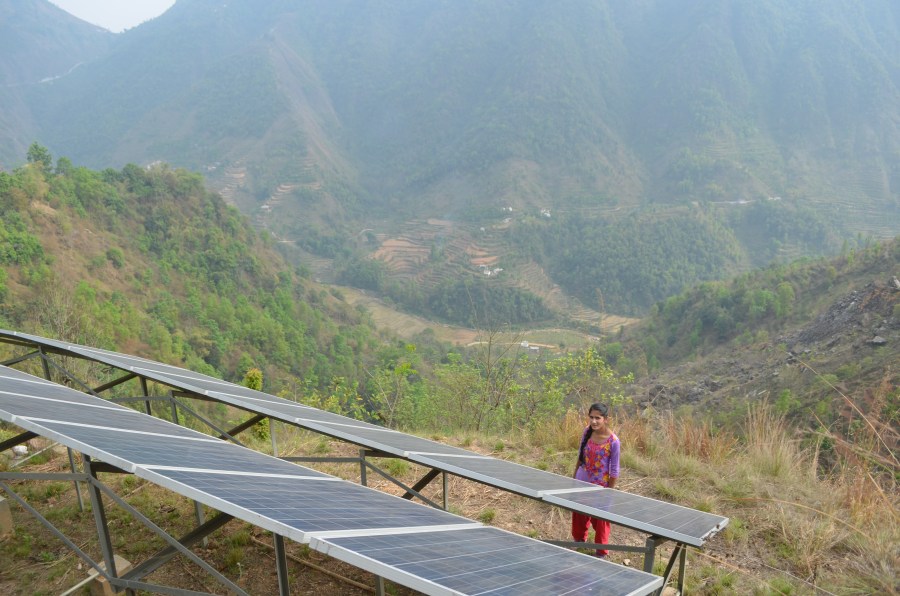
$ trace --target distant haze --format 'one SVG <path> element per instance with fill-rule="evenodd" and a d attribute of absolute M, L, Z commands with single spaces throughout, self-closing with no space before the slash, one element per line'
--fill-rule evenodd
<path fill-rule="evenodd" d="M 129 0 L 125 3 L 121 0 L 50 0 L 54 4 L 73 15 L 85 21 L 100 26 L 113 32 L 120 32 L 126 29 L 134 27 L 163 13 L 174 4 L 176 0 Z"/>

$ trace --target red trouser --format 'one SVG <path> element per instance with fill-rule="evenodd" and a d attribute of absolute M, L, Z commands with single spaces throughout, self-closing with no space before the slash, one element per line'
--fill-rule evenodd
<path fill-rule="evenodd" d="M 572 512 L 572 535 L 574 540 L 578 542 L 584 542 L 587 540 L 590 526 L 593 525 L 595 532 L 595 543 L 600 544 L 608 544 L 610 539 L 611 527 L 610 522 L 576 512 Z M 609 552 L 606 550 L 597 550 L 598 556 L 606 556 Z"/>

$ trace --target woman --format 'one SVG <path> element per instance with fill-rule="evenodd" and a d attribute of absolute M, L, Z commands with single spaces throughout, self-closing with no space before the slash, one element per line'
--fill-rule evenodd
<path fill-rule="evenodd" d="M 620 443 L 618 438 L 609 427 L 608 405 L 596 403 L 591 405 L 588 412 L 589 424 L 585 430 L 580 444 L 578 460 L 574 478 L 609 488 L 614 487 L 619 474 L 619 465 Z M 572 520 L 572 534 L 575 541 L 586 542 L 591 524 L 595 531 L 595 544 L 608 544 L 610 536 L 610 522 L 573 511 Z M 597 556 L 604 559 L 608 554 L 608 550 L 597 550 Z"/>

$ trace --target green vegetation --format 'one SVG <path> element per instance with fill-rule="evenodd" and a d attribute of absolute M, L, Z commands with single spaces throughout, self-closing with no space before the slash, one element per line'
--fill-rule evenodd
<path fill-rule="evenodd" d="M 363 373 L 364 354 L 377 344 L 373 331 L 362 315 L 294 273 L 270 247 L 267 238 L 256 234 L 239 214 L 203 188 L 200 176 L 162 166 L 146 169 L 130 165 L 119 171 L 94 172 L 61 158 L 55 170 L 46 169 L 45 150 L 36 145 L 32 153 L 45 156 L 11 173 L 0 172 L 0 258 L 5 266 L 0 290 L 4 325 L 110 349 L 138 338 L 153 359 L 178 362 L 205 373 L 239 380 L 251 366 L 268 369 L 269 390 L 277 391 L 291 376 L 305 379 L 305 392 L 325 390 L 336 377 L 359 379 Z M 56 247 L 52 256 L 43 248 L 49 243 Z"/>
<path fill-rule="evenodd" d="M 518 243 L 524 251 L 530 246 L 537 256 L 546 255 L 545 268 L 552 271 L 552 277 L 585 303 L 599 306 L 598 301 L 602 300 L 607 311 L 634 314 L 641 313 L 663 297 L 669 296 L 698 281 L 721 278 L 738 267 L 739 253 L 730 232 L 713 218 L 697 211 L 663 217 L 649 213 L 611 221 L 564 215 L 545 222 L 527 222 L 516 228 Z"/>
<path fill-rule="evenodd" d="M 872 243 L 860 250 L 836 259 L 802 260 L 786 265 L 774 265 L 764 269 L 741 275 L 727 282 L 713 282 L 701 284 L 657 303 L 646 320 L 636 331 L 650 362 L 669 364 L 732 342 L 752 341 L 752 337 L 767 331 L 775 332 L 786 324 L 804 322 L 821 303 L 821 297 L 829 294 L 839 273 L 844 279 L 864 276 L 870 271 L 889 271 L 891 264 L 900 261 L 900 239 L 883 243 Z M 853 376 L 852 362 L 840 368 L 842 376 Z"/>
<path fill-rule="evenodd" d="M 502 286 L 478 279 L 468 279 L 442 282 L 426 296 L 427 312 L 441 319 L 475 328 L 491 327 L 500 324 L 510 324 L 514 325 L 544 321 L 551 319 L 551 314 L 537 297 L 520 289 Z"/>

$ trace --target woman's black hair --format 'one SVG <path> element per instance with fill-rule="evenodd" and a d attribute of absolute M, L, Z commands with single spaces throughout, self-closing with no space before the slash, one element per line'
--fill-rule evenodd
<path fill-rule="evenodd" d="M 584 449 L 587 442 L 592 434 L 593 430 L 589 425 L 584 435 L 580 445 L 577 466 L 584 464 Z M 597 411 L 600 415 L 605 417 L 608 416 L 609 409 L 608 405 L 599 403 L 592 403 L 588 410 L 588 414 L 593 411 Z"/>

